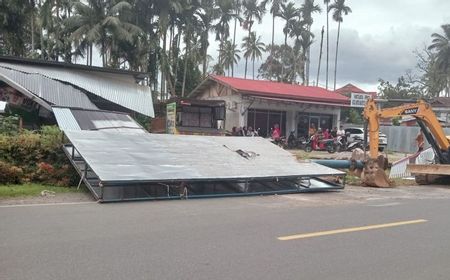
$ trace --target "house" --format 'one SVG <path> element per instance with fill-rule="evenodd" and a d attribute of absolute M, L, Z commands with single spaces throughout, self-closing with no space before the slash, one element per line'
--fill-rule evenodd
<path fill-rule="evenodd" d="M 450 126 L 450 97 L 437 97 L 430 101 L 430 105 L 432 106 L 433 110 L 438 118 L 446 123 L 443 124 L 446 126 Z"/>
<path fill-rule="evenodd" d="M 147 77 L 145 73 L 81 65 L 59 62 L 55 62 L 4 56 L 0 56 L 0 101 L 8 102 L 8 107 L 12 113 L 18 114 L 23 118 L 25 126 L 33 128 L 42 124 L 51 124 L 55 123 L 53 111 L 53 106 L 91 110 L 101 110 L 125 112 L 134 115 L 154 116 L 152 97 L 150 88 L 141 82 Z"/>
<path fill-rule="evenodd" d="M 335 90 L 337 93 L 350 97 L 352 93 L 361 93 L 373 95 L 371 96 L 376 98 L 377 94 L 376 92 L 365 91 L 358 87 L 350 83 L 340 88 Z"/>
<path fill-rule="evenodd" d="M 189 94 L 189 97 L 204 100 L 224 100 L 226 104 L 225 130 L 231 131 L 235 127 L 251 127 L 259 130 L 259 134 L 265 137 L 270 135 L 270 131 L 275 124 L 279 124 L 283 135 L 291 131 L 295 132 L 297 136 L 307 136 L 310 125 L 314 124 L 316 128 L 331 129 L 340 125 L 340 116 L 341 108 L 349 106 L 349 99 L 341 94 L 318 87 L 259 80 L 253 80 L 212 75 L 207 78 Z"/>

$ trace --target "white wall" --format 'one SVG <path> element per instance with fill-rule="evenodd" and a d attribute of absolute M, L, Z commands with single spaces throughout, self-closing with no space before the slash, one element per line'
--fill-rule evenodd
<path fill-rule="evenodd" d="M 333 126 L 339 127 L 340 123 L 340 107 L 326 105 L 306 104 L 307 103 L 277 101 L 257 99 L 255 101 L 240 94 L 235 94 L 232 89 L 231 89 L 217 84 L 206 89 L 204 93 L 198 96 L 198 99 L 211 100 L 224 100 L 227 105 L 225 125 L 225 129 L 231 131 L 233 127 L 242 127 L 247 125 L 247 118 L 248 108 L 256 109 L 282 111 L 286 111 L 286 127 L 282 128 L 287 134 L 291 131 L 297 129 L 297 125 L 298 115 L 301 113 L 312 113 L 333 115 Z"/>

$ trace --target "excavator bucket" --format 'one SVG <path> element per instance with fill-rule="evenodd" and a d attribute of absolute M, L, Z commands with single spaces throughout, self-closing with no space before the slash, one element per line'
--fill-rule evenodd
<path fill-rule="evenodd" d="M 369 159 L 365 164 L 361 177 L 363 185 L 371 187 L 387 188 L 392 187 L 392 185 L 388 177 L 385 172 L 385 170 L 387 167 L 387 162 L 386 158 L 381 154 L 377 159 Z"/>

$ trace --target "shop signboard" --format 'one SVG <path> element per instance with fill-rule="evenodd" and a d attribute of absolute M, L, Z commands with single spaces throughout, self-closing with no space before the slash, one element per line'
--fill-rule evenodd
<path fill-rule="evenodd" d="M 368 99 L 370 99 L 371 95 L 372 94 L 360 93 L 351 93 L 351 107 L 357 107 L 361 108 L 365 107 L 365 105 Z"/>
<path fill-rule="evenodd" d="M 171 134 L 175 134 L 176 132 L 176 102 L 172 102 L 174 103 L 168 103 L 166 106 L 166 133 Z"/>

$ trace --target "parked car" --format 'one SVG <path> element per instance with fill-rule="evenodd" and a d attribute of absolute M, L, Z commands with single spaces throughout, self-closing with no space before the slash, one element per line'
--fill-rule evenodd
<path fill-rule="evenodd" d="M 359 137 L 363 139 L 364 137 L 364 130 L 363 128 L 351 127 L 345 129 L 345 132 L 348 137 L 347 140 L 350 144 L 351 143 L 355 141 L 355 137 Z M 379 135 L 379 151 L 384 151 L 384 150 L 387 146 L 387 135 L 384 134 L 380 132 Z M 369 143 L 369 138 L 367 140 Z"/>

